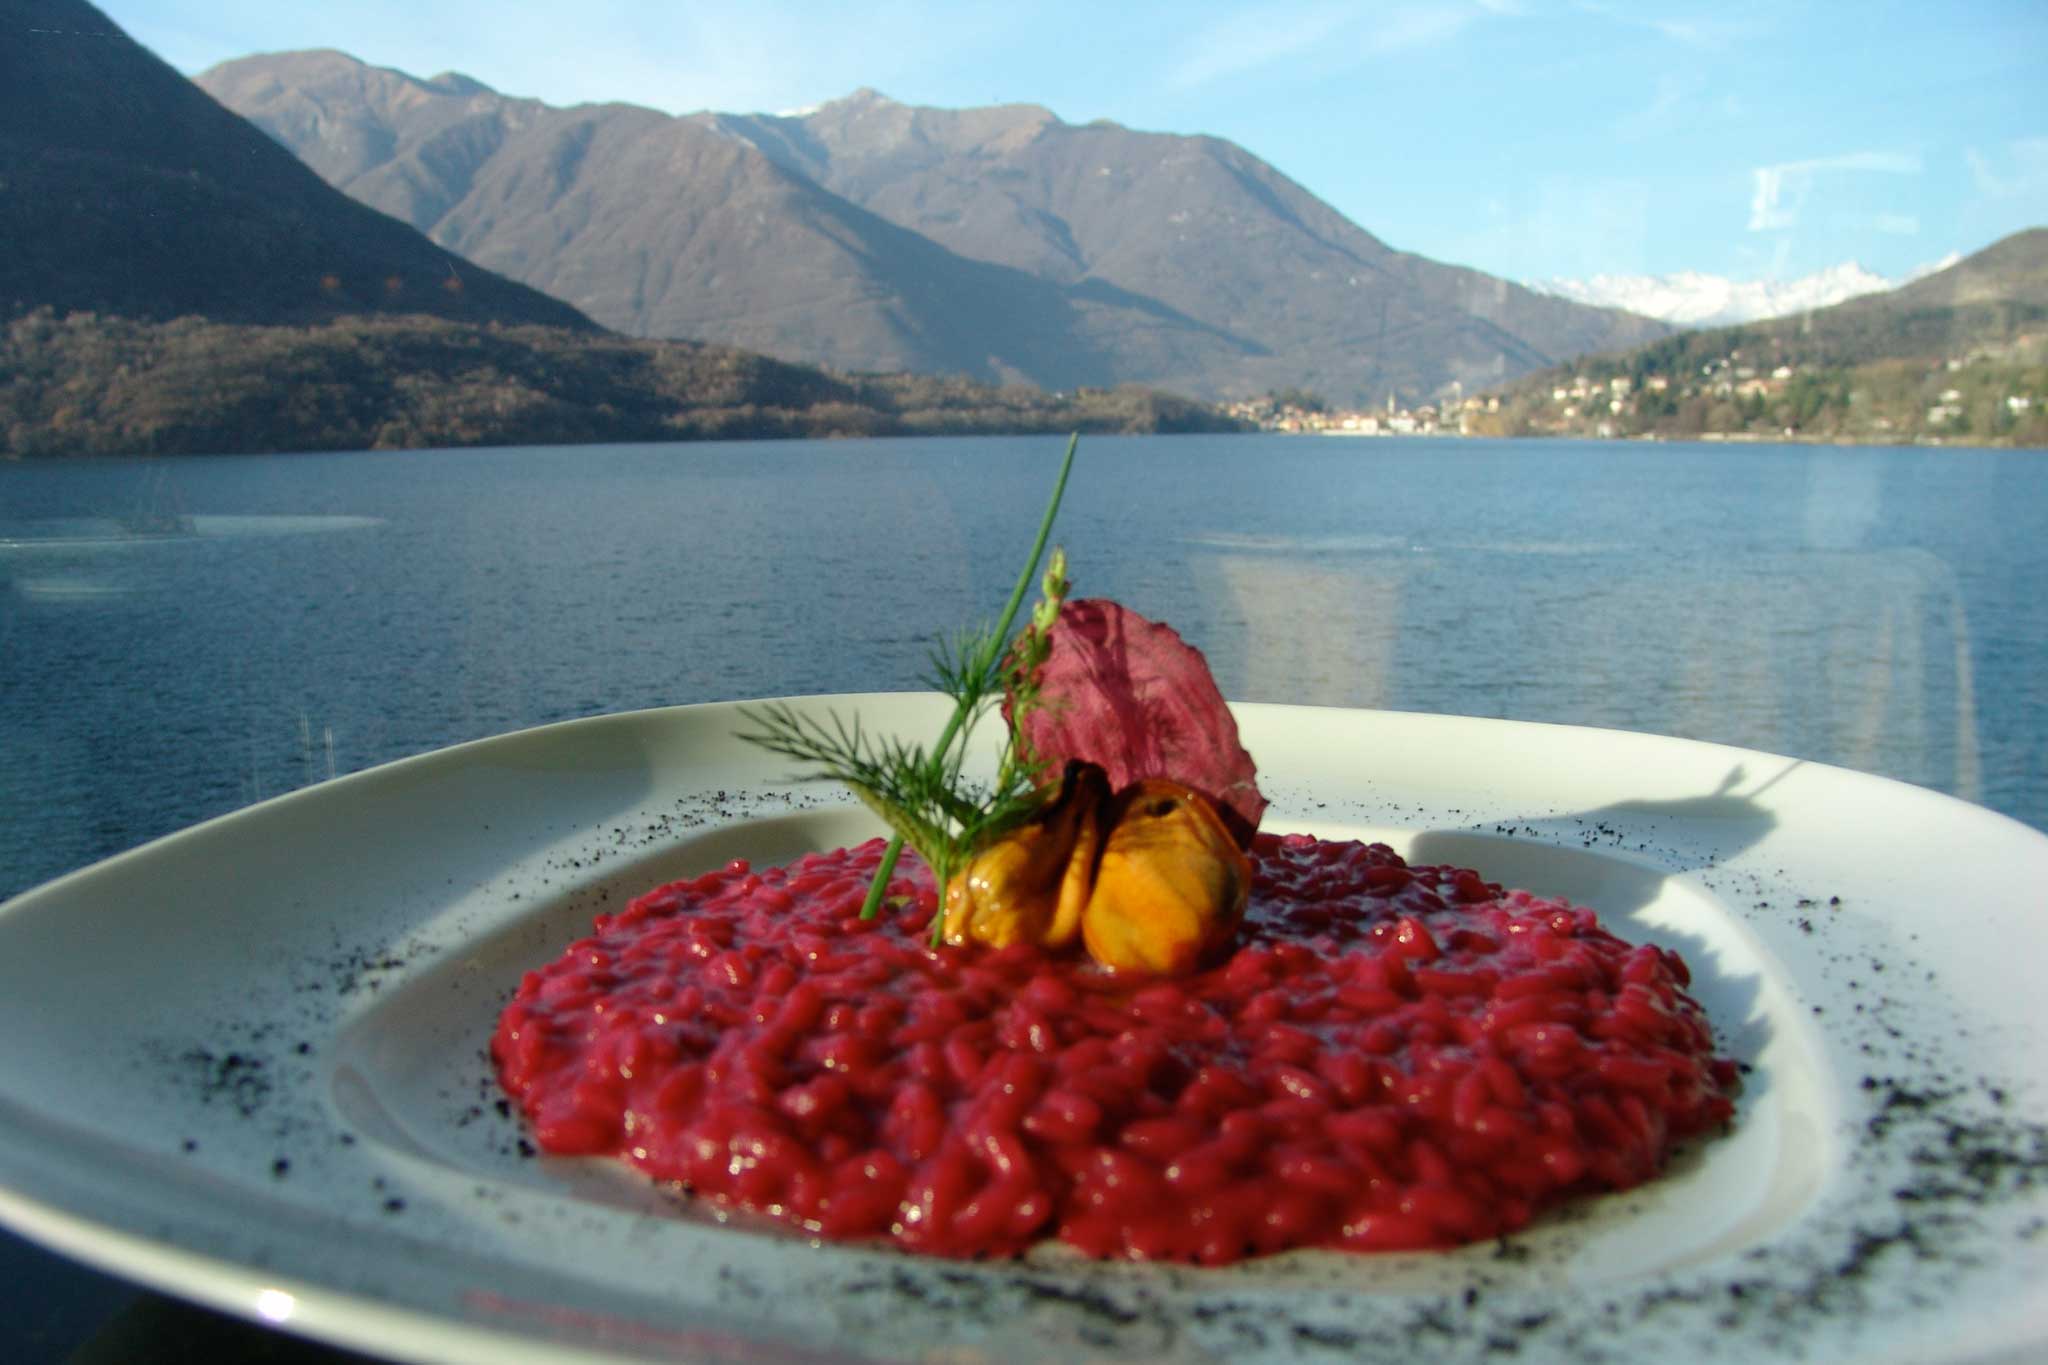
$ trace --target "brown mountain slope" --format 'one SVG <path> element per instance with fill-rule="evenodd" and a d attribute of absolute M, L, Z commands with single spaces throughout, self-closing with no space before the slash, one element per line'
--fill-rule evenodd
<path fill-rule="evenodd" d="M 1959 307 L 1986 302 L 2048 308 L 2048 227 L 2036 227 L 2012 234 L 1946 268 L 1887 293 L 1865 297 L 1880 306 L 1888 298 L 1893 306 L 1914 307 L 1938 306 Z"/>
<path fill-rule="evenodd" d="M 1813 363 L 1854 364 L 1878 359 L 1958 355 L 1973 347 L 2000 346 L 2048 325 L 2048 228 L 2034 228 L 2006 237 L 1944 269 L 1890 291 L 1860 297 L 1803 315 L 1755 325 L 1781 353 Z"/>
<path fill-rule="evenodd" d="M 1453 379 L 1474 386 L 1582 353 L 1641 342 L 1667 333 L 1663 325 L 1612 310 L 1567 306 L 1500 279 L 1393 250 L 1256 157 L 1221 139 L 1137 132 L 1109 123 L 1069 126 L 1035 105 L 955 111 L 902 106 L 870 90 L 797 118 L 700 115 L 851 200 L 967 256 L 1010 264 L 1062 282 L 1098 281 L 1165 304 L 1175 313 L 1243 340 L 1251 351 L 1229 393 L 1271 382 L 1274 363 L 1305 368 L 1281 377 L 1338 392 L 1431 389 Z"/>
<path fill-rule="evenodd" d="M 0 242 L 0 315 L 44 307 L 159 319 L 194 313 L 226 321 L 299 322 L 365 312 L 429 313 L 452 318 L 535 322 L 586 329 L 592 324 L 572 307 L 459 260 L 412 230 L 337 193 L 294 157 L 138 45 L 84 0 L 0 0 Z"/>
<path fill-rule="evenodd" d="M 561 109 L 497 96 L 457 76 L 421 81 L 329 52 L 231 62 L 200 77 L 201 84 L 297 151 L 334 184 L 372 206 L 412 222 L 449 249 L 567 299 L 619 330 L 645 336 L 703 338 L 843 370 L 948 372 L 1056 388 L 1130 378 L 1090 337 L 1091 302 L 1018 270 L 962 258 L 786 171 L 741 140 L 632 105 L 600 105 Z"/>
<path fill-rule="evenodd" d="M 301 154 L 334 184 L 420 227 L 444 245 L 573 301 L 607 324 L 645 335 L 694 335 L 847 368 L 909 367 L 1063 386 L 1142 381 L 1214 398 L 1303 384 L 1348 401 L 1494 382 L 1588 350 L 1620 346 L 1665 333 L 1657 322 L 1540 297 L 1507 283 L 1391 250 L 1246 152 L 1215 139 L 1137 133 L 1105 123 L 1075 128 L 1030 105 L 966 111 L 911 109 L 866 91 L 799 118 L 705 114 L 680 119 L 616 104 L 559 110 L 494 94 L 459 76 L 424 81 L 325 52 L 243 58 L 203 73 L 199 84 Z"/>

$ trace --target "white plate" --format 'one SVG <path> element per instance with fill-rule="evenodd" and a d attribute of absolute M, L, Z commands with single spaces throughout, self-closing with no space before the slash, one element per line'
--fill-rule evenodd
<path fill-rule="evenodd" d="M 1733 1131 L 1688 1153 L 1653 1187 L 1587 1203 L 1511 1241 L 1435 1256 L 1290 1255 L 1219 1271 L 1080 1262 L 1055 1251 L 1000 1265 L 932 1261 L 708 1220 L 602 1163 L 531 1158 L 499 1109 L 483 1053 L 497 1009 L 523 970 L 549 959 L 599 911 L 663 880 L 745 856 L 760 864 L 869 836 L 875 825 L 831 788 L 787 782 L 784 764 L 734 740 L 731 705 L 605 716 L 477 742 L 323 784 L 214 821 L 51 883 L 0 908 L 0 1219 L 61 1251 L 179 1294 L 342 1344 L 412 1359 L 1279 1358 L 1476 1358 L 1977 1359 L 2048 1349 L 2048 1049 L 2037 1001 L 2048 952 L 2048 838 L 1996 815 L 1912 787 L 1789 759 L 1643 735 L 1448 717 L 1254 705 L 1237 708 L 1272 804 L 1265 827 L 1388 840 L 1410 855 L 1591 904 L 1621 934 L 1682 950 L 1726 1046 L 1752 1066 Z M 925 695 L 810 699 L 908 737 L 936 732 L 943 703 Z"/>

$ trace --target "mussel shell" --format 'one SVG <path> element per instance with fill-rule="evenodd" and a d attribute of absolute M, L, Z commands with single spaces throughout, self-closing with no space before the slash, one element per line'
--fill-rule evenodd
<path fill-rule="evenodd" d="M 1110 969 L 1172 976 L 1193 970 L 1234 936 L 1245 914 L 1251 879 L 1251 864 L 1209 799 L 1189 787 L 1160 779 L 1148 779 L 1119 791 L 1110 813 L 1111 825 L 1096 866 L 1092 888 L 1081 922 L 1083 940 L 1091 956 Z"/>

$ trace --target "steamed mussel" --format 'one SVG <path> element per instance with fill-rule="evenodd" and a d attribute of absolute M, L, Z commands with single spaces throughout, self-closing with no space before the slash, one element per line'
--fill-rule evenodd
<path fill-rule="evenodd" d="M 1113 792 L 1101 766 L 1077 760 L 1067 764 L 1058 794 L 1032 820 L 983 847 L 946 886 L 944 930 L 948 942 L 1004 947 L 1024 941 L 1057 952 L 1079 941 L 1099 964 L 1112 969 L 1170 976 L 1193 970 L 1233 937 L 1246 909 L 1251 877 L 1250 862 L 1209 798 L 1189 786 L 1161 778 L 1142 779 Z"/>

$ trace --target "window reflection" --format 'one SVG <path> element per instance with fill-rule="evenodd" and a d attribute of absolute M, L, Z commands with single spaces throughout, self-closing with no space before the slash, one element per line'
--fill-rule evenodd
<path fill-rule="evenodd" d="M 1646 547 L 1555 544 L 1418 543 L 1212 539 L 1189 549 L 1195 576 L 1227 604 L 1231 625 L 1214 654 L 1232 695 L 1324 705 L 1377 707 L 1575 723 L 1666 733 L 1797 755 L 1902 778 L 1981 802 L 1986 796 L 1969 612 L 1955 569 L 1926 549 L 1869 546 L 1882 495 L 1876 466 L 1846 462 L 1813 464 L 1802 515 L 1806 546 L 1687 557 Z"/>

